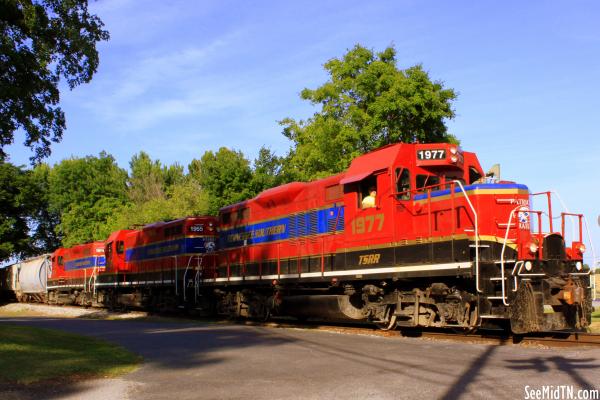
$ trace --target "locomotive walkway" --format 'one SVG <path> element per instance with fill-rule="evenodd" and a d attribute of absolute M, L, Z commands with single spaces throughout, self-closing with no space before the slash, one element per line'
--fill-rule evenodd
<path fill-rule="evenodd" d="M 600 349 L 554 349 L 457 343 L 410 338 L 386 338 L 375 336 L 348 335 L 319 331 L 205 323 L 87 320 L 79 319 L 25 318 L 0 318 L 0 323 L 15 323 L 65 330 L 76 333 L 95 336 L 118 343 L 143 356 L 145 361 L 140 369 L 119 379 L 76 383 L 68 387 L 56 387 L 43 394 L 43 398 L 58 399 L 82 398 L 177 399 L 367 399 L 441 398 L 446 399 L 494 398 L 499 399 L 525 398 L 525 386 L 536 389 L 544 385 L 572 385 L 576 388 L 600 389 Z"/>

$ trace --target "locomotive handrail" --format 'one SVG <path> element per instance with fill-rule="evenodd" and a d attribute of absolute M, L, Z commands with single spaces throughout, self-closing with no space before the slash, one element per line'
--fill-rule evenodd
<path fill-rule="evenodd" d="M 193 255 L 189 257 L 188 262 L 186 268 L 184 272 L 182 285 L 183 291 L 183 300 L 186 301 L 187 284 L 186 281 L 187 274 L 192 261 L 195 256 L 193 256 Z"/>
<path fill-rule="evenodd" d="M 199 294 L 200 276 L 201 271 L 202 271 L 201 267 L 202 267 L 203 256 L 199 255 L 196 255 L 196 256 L 198 263 L 195 277 L 194 278 L 194 303 L 197 303 L 197 298 Z"/>
<path fill-rule="evenodd" d="M 92 273 L 88 281 L 88 288 L 91 287 L 92 283 L 91 284 L 93 278 L 94 280 L 94 282 L 92 294 L 93 296 L 95 295 L 96 283 L 96 278 L 97 266 L 96 264 L 92 270 Z"/>
<path fill-rule="evenodd" d="M 473 213 L 474 217 L 475 251 L 475 273 L 476 289 L 478 293 L 481 293 L 479 275 L 479 246 L 478 223 L 478 215 L 471 201 L 462 184 L 459 180 L 453 180 L 452 183 L 457 183 L 463 193 L 466 200 Z M 454 192 L 454 188 L 451 188 L 451 191 Z"/>
<path fill-rule="evenodd" d="M 516 211 L 520 211 L 523 206 L 519 205 L 512 209 L 510 213 L 506 231 L 502 246 L 501 255 L 500 265 L 501 269 L 501 279 L 502 297 L 502 301 L 505 306 L 509 306 L 509 305 L 506 299 L 506 292 L 505 265 L 505 261 L 504 256 L 510 230 L 511 222 L 512 224 L 512 219 Z"/>
<path fill-rule="evenodd" d="M 473 214 L 474 220 L 475 251 L 475 271 L 476 291 L 479 293 L 483 293 L 480 287 L 479 272 L 480 267 L 479 256 L 479 245 L 478 222 L 478 214 L 469 197 L 461 181 L 457 180 L 450 181 L 450 189 L 449 189 L 453 199 L 454 199 L 455 185 L 457 184 L 460 190 L 463 194 Z M 431 200 L 430 194 L 432 190 L 431 189 L 435 187 L 439 187 L 439 190 L 449 190 L 442 188 L 449 183 L 440 183 L 417 189 L 411 189 L 395 193 L 393 192 L 389 194 L 396 197 L 407 193 L 410 194 L 414 192 L 417 193 L 427 192 L 428 210 L 428 214 L 432 213 L 430 204 Z"/>
<path fill-rule="evenodd" d="M 177 262 L 177 256 L 171 256 L 174 258 L 175 262 L 175 295 L 178 296 L 178 286 L 177 277 L 178 279 L 177 271 L 178 267 Z"/>
<path fill-rule="evenodd" d="M 553 225 L 552 221 L 553 219 L 552 214 L 551 193 L 550 191 L 546 191 L 544 192 L 540 192 L 531 194 L 530 196 L 532 197 L 546 194 L 547 198 L 548 206 L 548 210 L 549 222 L 550 232 L 553 232 Z"/>

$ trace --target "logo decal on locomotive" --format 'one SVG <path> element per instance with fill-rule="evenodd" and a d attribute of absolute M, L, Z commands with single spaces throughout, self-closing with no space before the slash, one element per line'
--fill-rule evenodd
<path fill-rule="evenodd" d="M 285 233 L 286 229 L 286 224 L 280 224 L 278 225 L 272 226 L 264 228 L 255 229 L 243 232 L 233 233 L 227 236 L 227 242 L 236 242 L 249 239 L 256 238 L 261 238 L 266 236 L 279 235 Z"/>
<path fill-rule="evenodd" d="M 373 253 L 375 254 L 360 255 L 358 264 L 361 265 L 368 265 L 377 264 L 380 262 L 381 254 L 379 253 Z"/>

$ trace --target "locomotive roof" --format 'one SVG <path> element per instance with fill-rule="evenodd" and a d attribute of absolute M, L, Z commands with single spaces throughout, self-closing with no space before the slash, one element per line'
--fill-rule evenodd
<path fill-rule="evenodd" d="M 344 175 L 343 173 L 307 182 L 293 182 L 268 189 L 260 193 L 256 196 L 254 198 L 230 205 L 224 207 L 219 210 L 220 213 L 224 213 L 245 207 L 248 203 L 257 203 L 262 206 L 267 206 L 271 202 L 275 202 L 279 204 L 293 202 L 291 201 L 301 200 L 302 196 L 309 188 L 329 186 L 337 184 Z"/>
<path fill-rule="evenodd" d="M 211 216 L 187 216 L 182 218 L 172 220 L 155 222 L 144 226 L 140 229 L 145 230 L 152 229 L 161 227 L 166 226 L 168 226 L 183 222 L 187 220 L 205 218 L 215 218 Z"/>
<path fill-rule="evenodd" d="M 374 172 L 380 170 L 385 169 L 392 165 L 397 158 L 402 145 L 400 143 L 382 147 L 376 150 L 358 157 L 353 160 L 340 183 L 343 184 L 359 181 L 370 175 Z"/>

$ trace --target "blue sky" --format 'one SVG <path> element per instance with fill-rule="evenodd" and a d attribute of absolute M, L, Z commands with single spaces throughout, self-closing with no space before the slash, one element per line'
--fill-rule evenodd
<path fill-rule="evenodd" d="M 447 126 L 461 140 L 463 149 L 476 152 L 484 168 L 500 162 L 504 178 L 527 184 L 532 191 L 557 190 L 571 211 L 585 212 L 600 258 L 600 230 L 597 219 L 600 213 L 600 140 L 597 133 L 600 126 L 600 28 L 597 22 L 600 8 L 599 2 L 531 1 L 474 2 L 416 1 L 302 1 L 291 2 L 99 0 L 89 7 L 104 21 L 113 38 L 99 46 L 101 65 L 92 82 L 73 91 L 63 90 L 61 104 L 66 113 L 68 128 L 61 143 L 53 146 L 52 163 L 72 155 L 81 156 L 107 150 L 124 168 L 133 154 L 142 150 L 166 163 L 178 162 L 184 165 L 207 150 L 227 146 L 240 149 L 252 159 L 262 144 L 283 155 L 289 146 L 277 122 L 285 117 L 306 118 L 315 110 L 297 97 L 302 88 L 315 88 L 327 79 L 321 64 L 359 43 L 378 51 L 393 43 L 400 68 L 422 63 L 433 79 L 442 81 L 460 94 L 454 105 L 457 116 Z M 8 148 L 13 162 L 27 164 L 30 153 L 21 146 L 22 137 L 17 137 L 18 144 Z"/>

